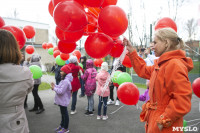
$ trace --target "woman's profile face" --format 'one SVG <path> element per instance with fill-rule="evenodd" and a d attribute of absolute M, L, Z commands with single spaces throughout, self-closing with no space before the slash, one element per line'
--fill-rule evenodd
<path fill-rule="evenodd" d="M 151 48 L 154 50 L 155 54 L 156 57 L 160 57 L 165 51 L 166 49 L 166 42 L 164 41 L 162 41 L 155 36 L 154 39 L 153 43 L 154 43 L 153 47 Z"/>

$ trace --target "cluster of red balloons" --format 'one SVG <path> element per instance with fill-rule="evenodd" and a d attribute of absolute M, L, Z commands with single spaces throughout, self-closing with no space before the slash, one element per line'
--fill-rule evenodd
<path fill-rule="evenodd" d="M 2 17 L 0 15 L 0 29 L 3 29 L 11 32 L 14 36 L 18 43 L 20 49 L 22 49 L 24 46 L 26 42 L 26 38 L 28 38 L 29 39 L 34 37 L 35 35 L 35 31 L 34 27 L 30 26 L 26 26 L 22 29 L 24 30 L 22 30 L 19 28 L 15 26 L 11 26 L 5 25 L 5 23 Z M 30 47 L 30 46 L 26 49 L 29 49 L 29 50 L 26 50 L 30 53 L 32 52 L 29 52 L 34 50 L 32 48 L 30 51 Z"/>
<path fill-rule="evenodd" d="M 89 36 L 86 41 L 85 45 L 87 54 L 93 58 L 102 58 L 106 56 L 110 53 L 111 56 L 115 57 L 119 57 L 122 52 L 123 48 L 122 44 L 116 43 L 115 48 L 111 51 L 111 50 L 114 45 L 112 38 L 117 38 L 124 33 L 127 28 L 128 24 L 128 20 L 126 15 L 124 11 L 116 5 L 118 0 L 50 0 L 48 9 L 50 14 L 53 18 L 57 26 L 55 31 L 58 38 L 59 38 L 58 47 L 59 50 L 64 53 L 70 53 L 75 50 L 76 46 L 76 42 L 84 35 L 88 35 Z M 98 33 L 95 32 L 98 28 Z M 105 40 L 101 38 L 104 36 Z M 96 38 L 96 40 L 93 39 Z"/>

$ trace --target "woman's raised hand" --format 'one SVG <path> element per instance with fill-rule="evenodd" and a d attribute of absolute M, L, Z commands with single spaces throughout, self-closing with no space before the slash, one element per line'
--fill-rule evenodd
<path fill-rule="evenodd" d="M 123 41 L 123 45 L 127 47 L 127 49 L 129 52 L 130 53 L 134 51 L 135 50 L 134 47 L 133 47 L 128 39 L 124 38 Z"/>

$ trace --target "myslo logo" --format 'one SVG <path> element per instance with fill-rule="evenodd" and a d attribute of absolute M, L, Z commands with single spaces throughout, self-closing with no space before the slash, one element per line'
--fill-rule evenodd
<path fill-rule="evenodd" d="M 174 129 L 171 131 L 193 131 L 197 132 L 198 130 L 198 128 L 196 127 L 192 127 L 189 126 L 185 127 L 171 127 Z"/>

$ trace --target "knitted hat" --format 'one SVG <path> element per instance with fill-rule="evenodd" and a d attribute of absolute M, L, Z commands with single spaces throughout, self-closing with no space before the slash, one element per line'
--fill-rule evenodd
<path fill-rule="evenodd" d="M 77 57 L 72 55 L 71 55 L 69 59 L 69 63 L 76 63 L 77 61 Z"/>
<path fill-rule="evenodd" d="M 101 70 L 109 71 L 108 70 L 108 63 L 107 62 L 103 62 L 101 65 Z"/>
<path fill-rule="evenodd" d="M 66 65 L 62 67 L 61 70 L 62 71 L 67 74 L 70 73 L 71 73 L 71 69 L 70 66 Z"/>

